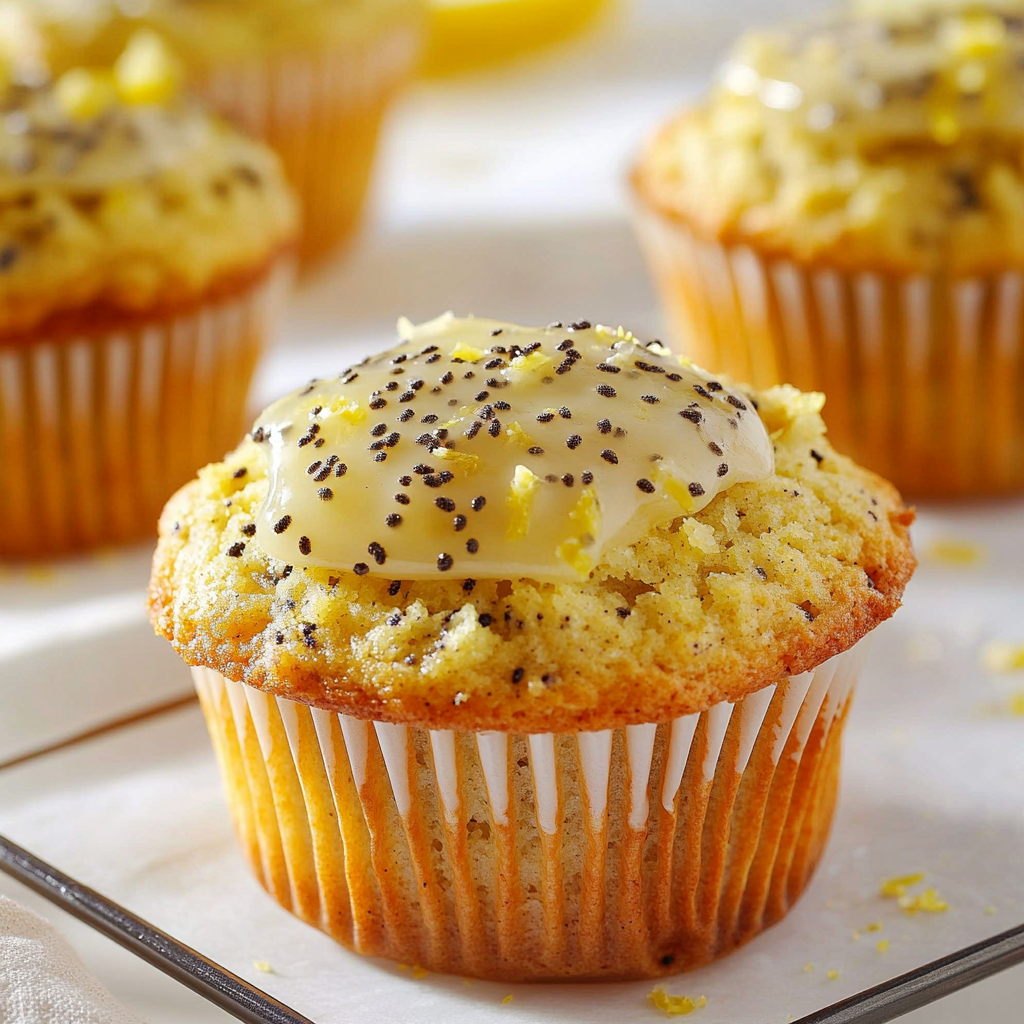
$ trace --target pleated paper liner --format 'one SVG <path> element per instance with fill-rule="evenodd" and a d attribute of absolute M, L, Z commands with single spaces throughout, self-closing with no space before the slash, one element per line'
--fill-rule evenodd
<path fill-rule="evenodd" d="M 834 447 L 891 480 L 906 494 L 917 497 L 972 497 L 1024 490 L 1024 273 L 1017 271 L 960 279 L 934 274 L 849 273 L 834 268 L 763 256 L 750 246 L 729 246 L 700 238 L 686 225 L 645 208 L 638 212 L 638 230 L 668 313 L 674 345 L 697 361 L 761 388 L 784 381 L 803 389 L 826 392 L 824 415 Z"/>
<path fill-rule="evenodd" d="M 244 63 L 230 61 L 197 70 L 191 85 L 211 104 L 250 133 L 267 141 L 280 157 L 289 180 L 300 196 L 304 210 L 301 256 L 304 265 L 318 261 L 345 242 L 358 225 L 368 190 L 382 117 L 402 84 L 411 76 L 420 52 L 423 26 L 413 12 L 402 22 L 391 22 L 376 36 L 341 47 L 267 56 Z"/>
<path fill-rule="evenodd" d="M 246 399 L 255 364 L 276 323 L 291 273 L 287 260 L 281 261 L 244 287 L 192 309 L 148 320 L 132 317 L 118 330 L 115 317 L 98 330 L 67 331 L 0 345 L 0 559 L 48 557 L 153 536 L 163 503 L 203 465 L 221 457 L 238 442 L 248 425 Z"/>
<path fill-rule="evenodd" d="M 366 721 L 270 696 L 204 668 L 193 669 L 241 845 L 261 883 L 283 906 L 355 951 L 422 965 L 430 970 L 509 980 L 645 978 L 701 965 L 733 949 L 782 917 L 803 890 L 824 848 L 835 807 L 842 729 L 865 643 L 810 671 L 711 710 L 666 722 L 591 733 L 530 735 L 426 729 Z"/>

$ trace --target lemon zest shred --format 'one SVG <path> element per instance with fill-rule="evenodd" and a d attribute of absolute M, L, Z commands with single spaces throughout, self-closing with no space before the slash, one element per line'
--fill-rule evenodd
<path fill-rule="evenodd" d="M 479 470 L 480 460 L 478 456 L 471 453 L 440 447 L 433 451 L 433 456 L 451 464 L 467 476 L 472 476 Z"/>
<path fill-rule="evenodd" d="M 928 888 L 919 895 L 913 896 L 907 894 L 899 897 L 898 904 L 905 913 L 912 915 L 918 912 L 935 913 L 941 913 L 949 910 L 949 905 L 938 893 L 935 888 Z"/>
<path fill-rule="evenodd" d="M 525 537 L 529 528 L 531 510 L 541 482 L 540 478 L 525 466 L 517 464 L 507 499 L 510 511 L 507 533 L 508 540 L 516 540 Z"/>
<path fill-rule="evenodd" d="M 924 880 L 925 876 L 924 872 L 919 872 L 883 880 L 880 888 L 879 895 L 884 898 L 899 898 L 906 895 L 908 888 L 919 883 Z"/>
<path fill-rule="evenodd" d="M 453 348 L 449 357 L 451 359 L 460 359 L 467 362 L 476 362 L 484 356 L 485 352 L 463 342 L 458 342 Z"/>
<path fill-rule="evenodd" d="M 534 373 L 546 366 L 551 364 L 551 358 L 545 355 L 540 351 L 535 351 L 526 355 L 518 356 L 512 359 L 510 366 L 511 369 L 519 373 Z"/>
<path fill-rule="evenodd" d="M 928 561 L 939 564 L 950 566 L 970 566 L 982 563 L 986 557 L 986 548 L 982 545 L 971 541 L 949 537 L 939 537 L 934 539 L 925 547 L 924 552 Z"/>
<path fill-rule="evenodd" d="M 707 1005 L 707 998 L 702 996 L 695 1000 L 686 996 L 671 995 L 661 986 L 656 986 L 647 996 L 647 1000 L 656 1008 L 662 1011 L 669 1017 L 687 1015 Z"/>
<path fill-rule="evenodd" d="M 537 444 L 534 438 L 524 430 L 520 424 L 516 421 L 511 421 L 507 425 L 504 431 L 504 435 L 507 440 L 521 449 L 525 451 Z"/>

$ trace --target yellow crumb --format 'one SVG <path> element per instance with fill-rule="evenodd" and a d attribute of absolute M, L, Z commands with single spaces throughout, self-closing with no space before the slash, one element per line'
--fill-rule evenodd
<path fill-rule="evenodd" d="M 840 973 L 837 969 L 833 968 L 828 970 L 827 975 L 828 980 L 834 980 L 839 979 Z"/>
<path fill-rule="evenodd" d="M 912 915 L 918 912 L 939 913 L 947 911 L 949 907 L 947 902 L 940 896 L 934 888 L 929 888 L 917 896 L 905 895 L 900 896 L 898 900 L 899 906 L 907 913 Z"/>
<path fill-rule="evenodd" d="M 814 965 L 810 963 L 806 963 L 803 968 L 804 972 L 811 973 L 814 969 Z"/>
<path fill-rule="evenodd" d="M 255 969 L 263 973 L 273 973 L 272 965 L 269 962 L 261 960 L 254 960 L 253 965 Z"/>
<path fill-rule="evenodd" d="M 1002 641 L 994 641 L 987 644 L 980 653 L 980 662 L 982 667 L 991 673 L 998 674 L 1024 670 L 1024 643 L 1013 643 Z"/>
<path fill-rule="evenodd" d="M 686 1015 L 707 1005 L 707 997 L 701 996 L 695 1000 L 689 997 L 671 995 L 661 986 L 657 986 L 647 996 L 648 1001 L 656 1008 L 663 1011 L 667 1017 Z"/>
<path fill-rule="evenodd" d="M 412 977 L 417 980 L 419 980 L 427 976 L 429 972 L 419 964 L 414 964 L 412 968 Z"/>
<path fill-rule="evenodd" d="M 987 552 L 983 545 L 974 542 L 947 537 L 945 538 L 936 538 L 924 548 L 924 553 L 928 561 L 951 566 L 969 566 L 979 564 L 985 560 Z"/>
<path fill-rule="evenodd" d="M 514 994 L 508 994 L 501 1000 L 502 1004 L 508 1004 L 512 1002 L 514 998 Z"/>
<path fill-rule="evenodd" d="M 879 953 L 883 953 L 888 950 L 890 944 L 890 940 L 884 939 L 880 939 L 876 944 L 876 948 Z"/>
<path fill-rule="evenodd" d="M 863 929 L 866 932 L 870 933 L 874 933 L 883 930 L 883 922 L 872 922 Z"/>
<path fill-rule="evenodd" d="M 899 898 L 906 895 L 908 888 L 924 880 L 925 876 L 923 872 L 894 877 L 883 881 L 880 888 L 880 895 L 884 898 Z"/>
<path fill-rule="evenodd" d="M 690 545 L 697 550 L 704 554 L 711 554 L 719 552 L 720 548 L 715 537 L 714 530 L 707 525 L 694 519 L 683 519 L 682 528 Z"/>
<path fill-rule="evenodd" d="M 1019 691 L 1011 695 L 1009 702 L 1009 709 L 1011 714 L 1017 717 L 1024 717 L 1024 691 Z"/>
<path fill-rule="evenodd" d="M 404 972 L 409 970 L 409 965 L 402 963 L 398 963 L 397 966 L 400 971 Z"/>

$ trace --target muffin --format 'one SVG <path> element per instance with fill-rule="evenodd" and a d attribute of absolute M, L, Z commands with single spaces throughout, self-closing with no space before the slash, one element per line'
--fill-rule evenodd
<path fill-rule="evenodd" d="M 273 153 L 169 93 L 158 62 L 147 65 L 157 78 L 135 73 L 129 63 L 115 76 L 74 69 L 49 86 L 2 85 L 4 117 L 0 123 L 0 476 L 3 498 L 0 559 L 48 556 L 146 536 L 169 495 L 193 474 L 196 465 L 223 455 L 236 441 L 248 418 L 244 401 L 253 368 L 280 305 L 296 231 L 294 204 Z"/>
<path fill-rule="evenodd" d="M 1020 158 L 1024 133 L 1024 3 L 911 2 L 863 4 L 817 21 L 741 37 L 708 97 L 668 124 L 650 143 L 632 174 L 641 235 L 680 349 L 762 387 L 784 380 L 829 394 L 825 419 L 836 445 L 916 496 L 976 496 L 1024 489 L 1024 177 Z"/>
<path fill-rule="evenodd" d="M 162 36 L 180 57 L 191 89 L 249 133 L 267 141 L 278 154 L 306 212 L 301 252 L 304 262 L 316 261 L 342 244 L 356 228 L 368 189 L 380 126 L 386 109 L 416 66 L 423 32 L 423 0 L 158 0 L 132 5 L 105 0 L 18 0 L 24 29 L 23 58 L 59 71 L 78 64 L 108 64 L 135 30 L 146 27 Z"/>
<path fill-rule="evenodd" d="M 163 513 L 150 590 L 150 618 L 192 667 L 242 846 L 258 878 L 280 903 L 352 949 L 450 972 L 511 980 L 649 978 L 708 962 L 780 919 L 804 887 L 825 846 L 836 798 L 841 733 L 868 632 L 894 612 L 914 564 L 907 533 L 911 517 L 892 486 L 832 451 L 818 413 L 822 397 L 781 387 L 758 393 L 738 388 L 626 332 L 583 323 L 538 329 L 449 315 L 421 326 L 400 322 L 401 345 L 328 379 L 317 380 L 267 409 L 239 448 L 177 493 Z"/>

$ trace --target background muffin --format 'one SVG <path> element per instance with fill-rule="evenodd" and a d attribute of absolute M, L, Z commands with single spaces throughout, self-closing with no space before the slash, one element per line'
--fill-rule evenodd
<path fill-rule="evenodd" d="M 306 212 L 301 252 L 306 262 L 324 256 L 344 242 L 356 227 L 366 197 L 382 115 L 417 63 L 423 29 L 423 2 L 414 0 L 155 0 L 133 13 L 108 0 L 22 0 L 21 7 L 38 63 L 60 72 L 73 65 L 109 63 L 140 26 L 159 32 L 182 61 L 189 87 L 251 134 L 264 139 L 276 150 Z"/>
<path fill-rule="evenodd" d="M 672 321 L 675 340 L 686 352 L 764 387 L 782 379 L 829 394 L 826 419 L 837 445 L 915 494 L 970 495 L 1024 488 L 1024 318 L 1024 184 L 1020 163 L 1024 90 L 1024 5 L 917 2 L 903 4 L 866 4 L 822 20 L 744 36 L 722 68 L 711 96 L 665 127 L 651 143 L 634 171 L 640 230 Z M 975 412 L 965 420 L 953 411 L 970 407 Z"/>
<path fill-rule="evenodd" d="M 245 398 L 252 370 L 277 308 L 296 225 L 294 206 L 273 153 L 169 94 L 164 79 L 133 75 L 130 60 L 115 75 L 72 70 L 50 87 L 6 85 L 0 139 L 0 471 L 5 486 L 0 557 L 34 557 L 147 535 L 164 500 L 200 463 L 218 456 L 233 442 L 245 418 Z"/>
<path fill-rule="evenodd" d="M 149 595 L 152 621 L 193 667 L 243 846 L 263 883 L 286 906 L 358 951 L 417 962 L 431 969 L 514 979 L 651 976 L 695 965 L 727 951 L 782 915 L 804 886 L 825 842 L 834 805 L 841 726 L 862 653 L 858 640 L 894 611 L 913 565 L 906 528 L 911 517 L 889 485 L 835 454 L 824 438 L 818 398 L 786 389 L 746 395 L 624 332 L 578 325 L 540 330 L 448 317 L 419 328 L 403 323 L 404 344 L 329 381 L 316 381 L 264 412 L 250 437 L 223 463 L 206 467 L 165 509 Z"/>

